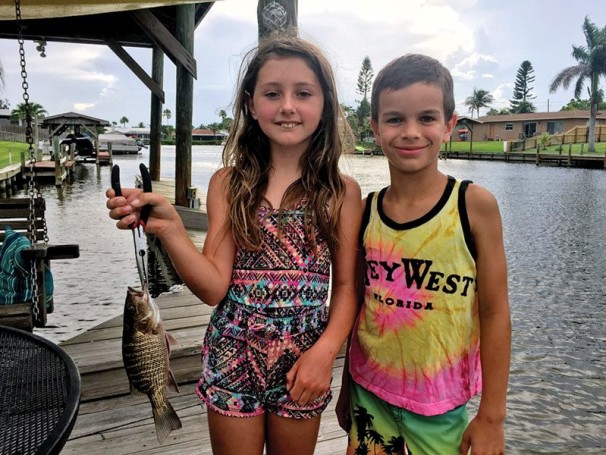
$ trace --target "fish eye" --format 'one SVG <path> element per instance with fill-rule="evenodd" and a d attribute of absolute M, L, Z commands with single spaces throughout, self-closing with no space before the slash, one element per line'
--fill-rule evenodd
<path fill-rule="evenodd" d="M 127 307 L 127 310 L 128 312 L 133 314 L 136 313 L 136 307 L 132 305 L 131 305 Z"/>

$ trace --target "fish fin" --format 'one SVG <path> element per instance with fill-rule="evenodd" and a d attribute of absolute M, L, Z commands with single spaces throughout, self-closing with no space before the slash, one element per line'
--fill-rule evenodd
<path fill-rule="evenodd" d="M 168 332 L 164 331 L 166 343 L 166 347 L 168 355 L 170 358 L 171 350 L 171 345 L 173 345 L 173 346 L 178 344 L 177 340 L 171 335 Z"/>
<path fill-rule="evenodd" d="M 161 413 L 156 409 L 152 409 L 155 427 L 156 435 L 159 443 L 162 445 L 172 430 L 180 429 L 182 426 L 180 419 L 170 403 L 167 400 L 166 406 Z"/>
<path fill-rule="evenodd" d="M 168 378 L 168 382 L 167 387 L 173 389 L 175 392 L 180 393 L 178 385 L 173 373 L 170 369 L 168 372 L 169 373 Z"/>
<path fill-rule="evenodd" d="M 168 346 L 169 345 L 177 345 L 178 343 L 178 342 L 170 333 L 165 331 L 166 338 Z"/>
<path fill-rule="evenodd" d="M 135 388 L 135 386 L 129 381 L 130 394 L 135 395 L 135 396 L 146 395 L 146 394 L 142 392 Z"/>

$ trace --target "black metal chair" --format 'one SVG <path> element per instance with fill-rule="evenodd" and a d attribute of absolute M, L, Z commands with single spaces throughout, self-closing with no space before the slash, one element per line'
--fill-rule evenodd
<path fill-rule="evenodd" d="M 58 454 L 64 446 L 73 428 L 78 413 L 81 389 L 80 375 L 72 359 L 58 346 L 52 342 L 34 334 L 10 327 L 0 325 L 0 453 L 5 454 L 37 455 Z"/>

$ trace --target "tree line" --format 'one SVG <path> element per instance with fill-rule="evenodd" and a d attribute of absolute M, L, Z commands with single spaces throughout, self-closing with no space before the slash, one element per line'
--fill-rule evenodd
<path fill-rule="evenodd" d="M 600 28 L 586 16 L 582 26 L 586 41 L 585 45 L 572 45 L 572 55 L 577 63 L 560 71 L 555 77 L 549 87 L 550 92 L 554 93 L 560 88 L 568 89 L 574 82 L 574 98 L 560 110 L 582 109 L 590 111 L 589 130 L 589 151 L 595 151 L 595 128 L 598 110 L 606 109 L 604 91 L 600 86 L 600 77 L 606 77 L 606 26 Z M 370 103 L 368 99 L 374 76 L 371 58 L 367 56 L 363 59 L 356 86 L 356 91 L 361 97 L 356 106 L 341 105 L 345 116 L 358 140 L 363 141 L 373 136 L 369 125 L 370 115 Z M 535 77 L 532 63 L 528 60 L 524 60 L 517 71 L 512 95 L 508 108 L 497 109 L 491 108 L 487 111 L 487 115 L 500 115 L 536 112 L 536 108 L 531 101 L 537 97 L 533 93 Z M 495 97 L 487 90 L 474 88 L 472 94 L 466 98 L 464 103 L 472 117 L 480 115 L 480 109 L 491 107 Z M 198 126 L 202 129 L 208 129 L 214 132 L 229 130 L 233 121 L 224 110 L 219 110 L 218 114 L 222 121 Z M 164 109 L 163 114 L 167 124 L 162 125 L 162 134 L 170 138 L 174 130 L 170 123 L 171 113 L 170 109 Z M 42 106 L 34 102 L 28 102 L 31 118 L 39 118 L 48 112 Z M 20 103 L 11 112 L 11 116 L 21 121 L 26 118 L 26 103 Z M 0 109 L 7 109 L 11 106 L 7 99 L 0 99 Z M 0 61 L 0 88 L 4 82 L 4 72 Z M 124 115 L 118 122 L 124 126 L 130 122 Z M 138 126 L 144 127 L 143 121 Z"/>

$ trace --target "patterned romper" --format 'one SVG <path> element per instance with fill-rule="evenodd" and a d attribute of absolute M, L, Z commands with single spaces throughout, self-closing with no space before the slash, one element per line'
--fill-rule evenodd
<path fill-rule="evenodd" d="M 330 391 L 313 402 L 301 407 L 291 399 L 286 387 L 286 375 L 300 355 L 312 346 L 324 331 L 328 317 L 326 305 L 330 273 L 330 253 L 327 245 L 316 227 L 317 246 L 315 252 L 304 228 L 303 200 L 293 210 L 282 210 L 282 225 L 279 233 L 279 210 L 261 206 L 259 217 L 264 243 L 260 252 L 237 249 L 230 285 L 226 296 L 213 313 L 204 339 L 202 351 L 202 373 L 197 388 L 197 394 L 210 409 L 227 416 L 248 417 L 260 415 L 267 411 L 284 417 L 299 418 L 311 418 L 320 414 L 332 399 Z"/>

